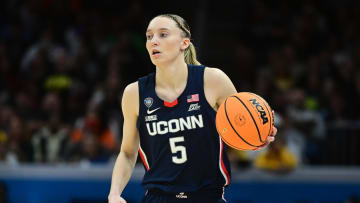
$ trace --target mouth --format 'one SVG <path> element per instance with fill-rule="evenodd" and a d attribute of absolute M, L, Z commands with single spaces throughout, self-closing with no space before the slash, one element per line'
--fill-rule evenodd
<path fill-rule="evenodd" d="M 155 56 L 159 55 L 161 52 L 155 49 L 153 50 L 152 51 L 152 55 Z"/>

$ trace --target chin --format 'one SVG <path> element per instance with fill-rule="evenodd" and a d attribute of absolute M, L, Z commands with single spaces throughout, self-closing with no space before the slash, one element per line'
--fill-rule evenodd
<path fill-rule="evenodd" d="M 156 59 L 151 59 L 152 63 L 156 66 L 157 66 L 163 65 L 167 62 L 162 60 Z"/>

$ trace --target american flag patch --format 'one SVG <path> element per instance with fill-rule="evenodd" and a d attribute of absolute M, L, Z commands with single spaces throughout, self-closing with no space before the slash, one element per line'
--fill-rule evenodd
<path fill-rule="evenodd" d="M 199 100 L 199 95 L 198 94 L 194 94 L 192 95 L 188 95 L 187 97 L 187 101 L 188 103 L 193 102 L 198 102 Z"/>

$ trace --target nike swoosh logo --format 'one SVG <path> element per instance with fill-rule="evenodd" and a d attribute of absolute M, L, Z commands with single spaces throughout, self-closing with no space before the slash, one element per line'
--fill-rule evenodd
<path fill-rule="evenodd" d="M 147 114 L 151 114 L 161 108 L 159 106 L 158 108 L 151 110 L 148 109 L 147 112 Z"/>

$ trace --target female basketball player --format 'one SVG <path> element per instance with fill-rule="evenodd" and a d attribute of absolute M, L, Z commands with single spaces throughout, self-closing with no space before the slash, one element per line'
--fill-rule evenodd
<path fill-rule="evenodd" d="M 194 46 L 191 42 L 190 30 L 184 19 L 176 15 L 167 14 L 158 16 L 151 20 L 146 31 L 146 46 L 152 62 L 156 67 L 156 72 L 140 79 L 126 87 L 123 94 L 122 105 L 124 117 L 123 139 L 121 149 L 115 164 L 113 171 L 111 189 L 108 198 L 110 203 L 122 203 L 127 202 L 120 196 L 130 177 L 139 153 L 145 167 L 146 171 L 142 184 L 147 191 L 141 202 L 204 202 L 225 202 L 224 195 L 224 187 L 230 183 L 230 168 L 223 144 L 216 130 L 215 123 L 216 109 L 229 96 L 236 93 L 236 89 L 228 77 L 219 69 L 202 66 L 197 60 Z M 267 143 L 272 142 L 277 131 L 274 127 L 272 136 L 268 136 Z"/>

